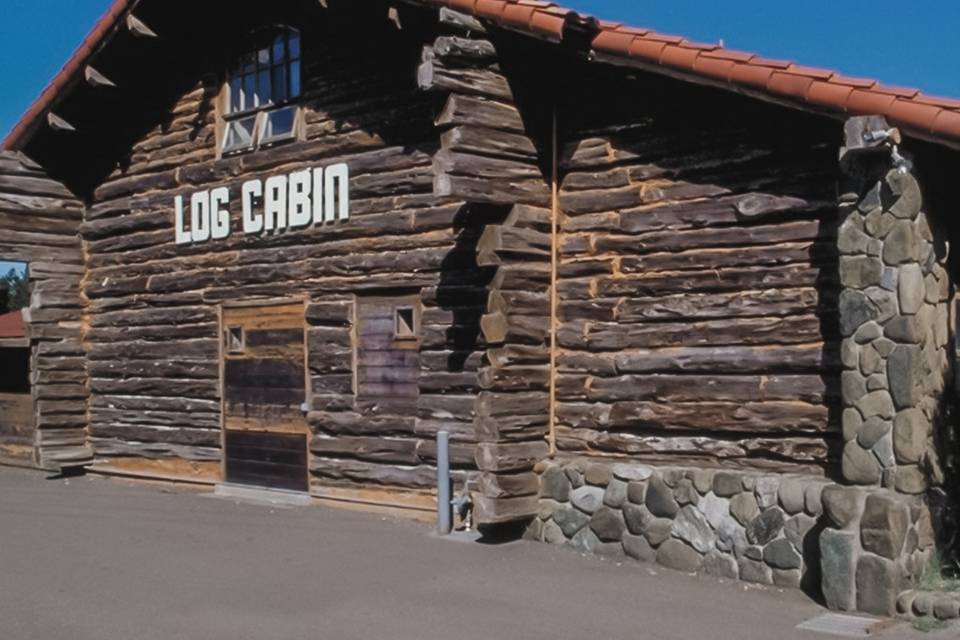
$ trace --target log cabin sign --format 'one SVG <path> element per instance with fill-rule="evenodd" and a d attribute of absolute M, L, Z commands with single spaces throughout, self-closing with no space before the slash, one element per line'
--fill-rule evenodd
<path fill-rule="evenodd" d="M 272 176 L 264 180 L 251 178 L 240 186 L 243 234 L 277 233 L 348 219 L 350 211 L 349 168 L 345 162 L 325 167 L 319 167 L 294 171 L 288 174 Z M 228 238 L 233 226 L 230 214 L 230 204 L 233 194 L 228 186 L 194 192 L 189 199 L 189 211 L 183 195 L 175 196 L 176 245 L 195 244 Z"/>

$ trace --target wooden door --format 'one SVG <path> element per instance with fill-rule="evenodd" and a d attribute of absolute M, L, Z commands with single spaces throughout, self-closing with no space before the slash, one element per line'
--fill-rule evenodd
<path fill-rule="evenodd" d="M 222 351 L 224 476 L 227 482 L 301 491 L 308 490 L 308 446 L 309 431 L 304 404 L 306 400 L 306 380 L 304 306 L 303 302 L 286 302 L 271 305 L 224 307 L 222 311 Z"/>

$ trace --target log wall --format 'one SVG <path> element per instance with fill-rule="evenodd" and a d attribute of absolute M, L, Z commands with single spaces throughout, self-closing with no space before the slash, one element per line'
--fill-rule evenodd
<path fill-rule="evenodd" d="M 823 472 L 835 462 L 839 428 L 836 249 L 835 245 L 838 126 L 834 127 L 713 92 L 645 76 L 631 82 L 620 73 L 608 80 L 594 68 L 593 80 L 578 76 L 589 102 L 566 103 L 561 196 L 562 224 L 559 306 L 558 438 L 562 452 L 666 461 L 696 460 L 698 464 L 793 469 Z"/>
<path fill-rule="evenodd" d="M 476 397 L 473 429 L 477 442 L 474 455 L 479 472 L 474 499 L 475 517 L 482 525 L 510 521 L 537 513 L 538 482 L 532 467 L 549 453 L 546 445 L 549 379 L 550 185 L 543 173 L 544 156 L 524 118 L 518 98 L 518 80 L 504 68 L 503 34 L 495 33 L 461 15 L 442 9 L 439 17 L 449 31 L 425 50 L 418 76 L 422 88 L 446 96 L 438 118 L 441 146 L 434 159 L 435 193 L 465 199 L 488 223 L 474 246 L 476 262 L 493 276 L 486 288 L 476 292 L 484 352 L 480 365 L 480 392 Z"/>
<path fill-rule="evenodd" d="M 81 330 L 83 302 L 80 287 L 83 265 L 81 242 L 77 232 L 82 216 L 82 205 L 78 198 L 24 155 L 4 151 L 0 155 L 0 259 L 29 263 L 30 307 L 23 312 L 31 347 L 30 361 L 31 395 L 27 403 L 29 416 L 13 438 L 20 447 L 25 441 L 36 446 L 38 465 L 50 469 L 83 464 L 90 460 L 90 452 L 85 443 L 87 392 Z M 23 422 L 24 398 L 19 398 L 15 404 Z M 8 419 L 13 413 L 3 409 Z"/>
<path fill-rule="evenodd" d="M 444 102 L 417 87 L 416 70 L 423 49 L 436 35 L 420 40 L 414 15 L 402 14 L 403 31 L 388 19 L 343 7 L 336 16 L 304 18 L 303 30 L 305 140 L 220 160 L 215 156 L 215 83 L 202 84 L 200 75 L 217 69 L 191 69 L 198 79 L 193 89 L 174 98 L 172 107 L 134 147 L 120 169 L 95 190 L 82 229 L 90 250 L 85 291 L 90 300 L 91 324 L 87 336 L 91 391 L 90 435 L 100 466 L 150 473 L 162 468 L 180 468 L 211 481 L 219 478 L 221 417 L 218 363 L 218 304 L 275 297 L 306 298 L 312 491 L 337 497 L 352 489 L 378 487 L 427 492 L 435 485 L 435 432 L 441 427 L 451 430 L 458 481 L 473 467 L 473 402 L 478 388 L 480 308 L 491 273 L 477 265 L 475 246 L 486 218 L 456 195 L 434 195 L 434 161 L 441 139 L 433 121 Z M 229 187 L 234 230 L 240 228 L 239 186 L 245 181 L 338 162 L 350 165 L 351 204 L 350 220 L 273 235 L 252 236 L 235 233 L 223 241 L 177 246 L 174 241 L 174 197 L 214 186 Z M 401 412 L 356 395 L 354 365 L 358 329 L 357 298 L 418 298 L 421 315 L 417 370 L 410 381 L 418 390 Z"/>

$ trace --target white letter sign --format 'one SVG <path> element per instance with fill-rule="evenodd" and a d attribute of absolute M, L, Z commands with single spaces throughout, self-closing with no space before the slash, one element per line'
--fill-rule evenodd
<path fill-rule="evenodd" d="M 350 172 L 347 164 L 339 163 L 326 168 L 318 167 L 270 177 L 265 180 L 254 179 L 244 182 L 240 188 L 240 201 L 242 228 L 244 234 L 278 233 L 349 220 L 350 213 Z M 174 197 L 175 219 L 175 240 L 178 245 L 203 243 L 212 240 L 222 240 L 231 236 L 232 222 L 230 214 L 231 192 L 230 187 L 223 186 L 196 192 L 189 197 L 189 216 L 185 210 L 184 195 Z"/>

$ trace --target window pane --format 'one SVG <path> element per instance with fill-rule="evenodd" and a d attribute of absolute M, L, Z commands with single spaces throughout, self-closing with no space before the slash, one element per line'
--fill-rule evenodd
<path fill-rule="evenodd" d="M 274 98 L 277 103 L 287 99 L 287 88 L 286 67 L 282 65 L 278 66 L 275 66 L 272 71 L 272 85 Z"/>
<path fill-rule="evenodd" d="M 242 60 L 242 72 L 247 73 L 254 71 L 255 58 L 254 54 L 252 53 L 245 54 Z"/>
<path fill-rule="evenodd" d="M 276 37 L 273 44 L 273 63 L 276 64 L 281 62 L 286 59 L 284 48 L 284 39 L 282 34 Z"/>
<path fill-rule="evenodd" d="M 228 113 L 233 113 L 242 109 L 242 95 L 241 82 L 239 77 L 235 77 L 231 79 L 229 88 L 230 94 L 230 101 Z"/>
<path fill-rule="evenodd" d="M 295 61 L 290 64 L 290 96 L 288 97 L 294 98 L 299 96 L 301 91 L 300 80 L 300 61 Z"/>
<path fill-rule="evenodd" d="M 272 103 L 273 99 L 270 81 L 270 74 L 269 69 L 258 72 L 258 96 L 259 100 L 257 103 L 258 106 Z"/>
<path fill-rule="evenodd" d="M 293 137 L 296 112 L 296 107 L 291 106 L 275 110 L 271 112 L 267 113 L 263 139 L 266 142 L 287 139 Z"/>
<path fill-rule="evenodd" d="M 225 151 L 230 151 L 248 148 L 252 145 L 256 116 L 251 116 L 234 121 L 228 123 L 223 147 Z"/>
<path fill-rule="evenodd" d="M 300 56 L 300 36 L 295 32 L 291 32 L 289 35 L 288 50 L 290 59 L 298 59 Z"/>
<path fill-rule="evenodd" d="M 252 73 L 243 77 L 243 92 L 244 94 L 241 108 L 245 110 L 253 108 L 256 104 L 255 95 L 256 91 L 255 82 L 255 77 Z"/>

